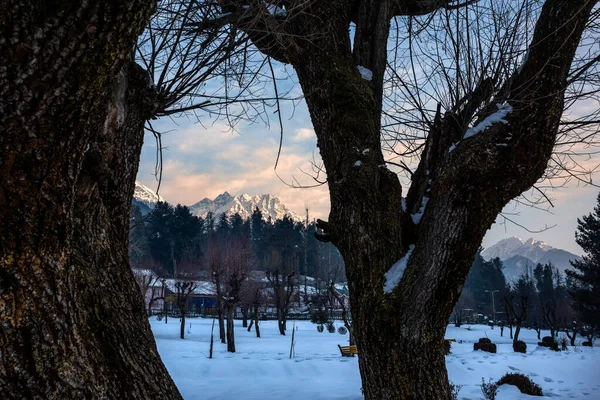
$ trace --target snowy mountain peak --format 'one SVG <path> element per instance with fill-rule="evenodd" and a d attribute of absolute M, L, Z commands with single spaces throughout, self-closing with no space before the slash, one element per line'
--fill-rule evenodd
<path fill-rule="evenodd" d="M 221 194 L 214 199 L 214 203 L 223 204 L 225 204 L 232 200 L 234 198 L 226 191 L 222 194 Z"/>
<path fill-rule="evenodd" d="M 193 214 L 204 218 L 208 212 L 212 212 L 216 216 L 224 213 L 228 215 L 239 213 L 243 219 L 248 219 L 252 214 L 256 207 L 261 211 L 266 221 L 270 216 L 272 220 L 281 219 L 286 215 L 294 220 L 298 222 L 302 221 L 301 217 L 284 206 L 280 199 L 270 194 L 257 195 L 253 196 L 246 193 L 236 196 L 231 196 L 227 191 L 218 196 L 213 200 L 205 199 L 189 207 Z"/>
<path fill-rule="evenodd" d="M 501 240 L 492 246 L 483 250 L 482 257 L 489 260 L 497 257 L 503 260 L 511 257 L 516 254 L 515 250 L 521 247 L 525 242 L 521 239 L 517 237 L 509 237 Z"/>
<path fill-rule="evenodd" d="M 517 279 L 520 274 L 525 271 L 528 267 L 533 268 L 538 263 L 544 264 L 551 263 L 562 272 L 570 267 L 569 261 L 579 259 L 577 255 L 561 249 L 555 248 L 542 241 L 538 241 L 531 238 L 524 241 L 516 237 L 512 237 L 501 240 L 480 253 L 483 258 L 488 260 L 498 257 L 504 262 L 505 270 L 505 274 L 511 280 Z"/>
<path fill-rule="evenodd" d="M 490 247 L 486 249 L 482 252 L 482 256 L 487 259 L 491 259 L 497 257 L 503 260 L 507 259 L 516 255 L 524 256 L 535 262 L 541 260 L 546 252 L 553 249 L 553 247 L 542 241 L 538 241 L 532 238 L 530 238 L 524 241 L 517 237 L 511 237 L 502 240 Z"/>
<path fill-rule="evenodd" d="M 153 209 L 155 205 L 158 201 L 164 201 L 164 199 L 151 189 L 144 185 L 140 182 L 136 180 L 135 185 L 134 195 L 132 201 L 142 209 L 142 213 L 146 213 Z"/>

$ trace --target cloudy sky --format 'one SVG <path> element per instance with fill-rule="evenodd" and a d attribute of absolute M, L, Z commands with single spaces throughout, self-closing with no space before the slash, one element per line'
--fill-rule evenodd
<path fill-rule="evenodd" d="M 327 218 L 329 207 L 328 189 L 324 185 L 305 189 L 291 188 L 294 180 L 304 185 L 314 185 L 316 181 L 302 172 L 311 173 L 311 162 L 320 160 L 312 125 L 304 103 L 297 107 L 285 106 L 282 115 L 284 119 L 284 135 L 280 161 L 276 175 L 274 168 L 279 142 L 279 129 L 276 117 L 271 115 L 270 127 L 262 122 L 248 125 L 238 125 L 237 132 L 232 132 L 224 122 L 212 122 L 208 117 L 201 125 L 185 118 L 161 120 L 154 126 L 167 133 L 163 136 L 164 158 L 163 178 L 160 193 L 169 203 L 191 205 L 205 197 L 213 198 L 226 191 L 233 195 L 247 193 L 251 195 L 268 193 L 278 196 L 289 209 L 303 215 L 305 207 L 309 207 L 311 218 Z M 510 204 L 505 209 L 506 216 L 533 232 L 552 227 L 539 233 L 531 233 L 499 216 L 496 223 L 484 239 L 483 245 L 488 247 L 504 237 L 518 236 L 525 240 L 530 237 L 581 255 L 581 250 L 574 240 L 577 218 L 590 212 L 595 205 L 598 189 L 594 187 L 582 187 L 572 182 L 566 187 L 550 192 L 554 207 L 546 211 Z M 147 134 L 137 179 L 154 190 L 157 184 L 153 174 L 155 164 L 156 146 L 152 135 Z"/>

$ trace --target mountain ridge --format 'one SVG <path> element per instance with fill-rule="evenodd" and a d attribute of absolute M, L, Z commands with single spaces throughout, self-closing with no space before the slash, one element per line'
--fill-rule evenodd
<path fill-rule="evenodd" d="M 582 259 L 580 256 L 562 249 L 556 248 L 542 241 L 537 241 L 532 238 L 525 240 L 515 237 L 510 237 L 501 240 L 482 251 L 481 256 L 487 260 L 498 257 L 502 260 L 505 268 L 504 273 L 509 280 L 514 281 L 523 273 L 533 269 L 538 263 L 545 264 L 550 263 L 556 267 L 560 272 L 564 274 L 565 270 L 572 268 L 569 261 Z"/>
<path fill-rule="evenodd" d="M 273 220 L 281 219 L 286 215 L 297 222 L 302 222 L 304 218 L 287 208 L 278 197 L 271 194 L 253 195 L 243 193 L 238 196 L 234 196 L 226 191 L 211 199 L 207 197 L 189 206 L 190 212 L 194 215 L 204 218 L 208 212 L 212 212 L 215 216 L 223 214 L 232 215 L 238 212 L 244 220 L 249 218 L 256 207 L 263 213 L 263 219 L 268 220 L 269 216 Z M 152 210 L 158 200 L 165 201 L 165 200 L 140 182 L 136 181 L 136 188 L 132 199 L 132 203 L 139 206 L 142 210 L 142 214 L 146 214 Z"/>

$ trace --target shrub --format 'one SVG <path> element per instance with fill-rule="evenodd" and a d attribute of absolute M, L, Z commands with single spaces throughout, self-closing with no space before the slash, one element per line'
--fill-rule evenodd
<path fill-rule="evenodd" d="M 481 389 L 483 395 L 486 400 L 495 400 L 497 391 L 498 385 L 490 379 L 487 384 L 484 379 L 485 378 L 482 378 Z"/>
<path fill-rule="evenodd" d="M 317 328 L 318 332 L 322 333 L 324 330 L 324 326 L 322 325 L 318 325 Z"/>
<path fill-rule="evenodd" d="M 555 351 L 559 351 L 558 344 L 551 336 L 544 336 L 541 342 L 538 342 L 538 345 L 543 347 L 547 347 Z"/>
<path fill-rule="evenodd" d="M 450 399 L 453 400 L 458 400 L 458 394 L 462 387 L 462 385 L 455 385 L 451 382 L 449 383 L 450 391 Z"/>
<path fill-rule="evenodd" d="M 592 342 L 588 341 L 584 341 L 583 343 L 582 341 L 582 346 L 587 347 L 592 347 Z"/>
<path fill-rule="evenodd" d="M 521 392 L 528 395 L 537 396 L 543 396 L 541 387 L 532 381 L 525 375 L 517 373 L 508 373 L 501 377 L 500 380 L 495 384 L 498 386 L 505 384 L 513 385 L 517 387 Z"/>
<path fill-rule="evenodd" d="M 162 315 L 161 316 L 160 314 L 156 316 L 156 320 L 158 321 L 162 321 L 163 318 Z"/>
<path fill-rule="evenodd" d="M 550 344 L 554 343 L 554 338 L 553 340 L 552 336 L 545 336 L 542 338 L 542 342 L 550 345 Z M 549 347 L 551 346 L 546 346 Z"/>
<path fill-rule="evenodd" d="M 474 350 L 480 350 L 492 353 L 496 353 L 497 349 L 496 344 L 492 343 L 490 339 L 488 338 L 480 338 L 478 342 L 479 343 L 474 343 Z"/>
<path fill-rule="evenodd" d="M 515 352 L 526 353 L 527 347 L 526 343 L 523 341 L 517 340 L 519 341 L 513 342 L 513 349 Z"/>
<path fill-rule="evenodd" d="M 451 343 L 450 341 L 445 339 L 444 342 L 444 353 L 445 355 L 449 355 L 451 352 Z"/>
<path fill-rule="evenodd" d="M 337 330 L 339 334 L 344 335 L 347 333 L 347 328 L 344 326 L 340 326 Z"/>

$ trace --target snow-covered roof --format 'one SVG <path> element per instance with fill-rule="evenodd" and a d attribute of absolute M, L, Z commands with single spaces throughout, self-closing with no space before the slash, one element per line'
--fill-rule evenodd
<path fill-rule="evenodd" d="M 195 287 L 192 293 L 196 295 L 216 295 L 216 288 L 214 283 L 206 281 L 194 281 Z M 176 283 L 182 280 L 174 279 L 166 279 L 165 284 L 170 291 L 175 293 L 177 292 Z"/>

